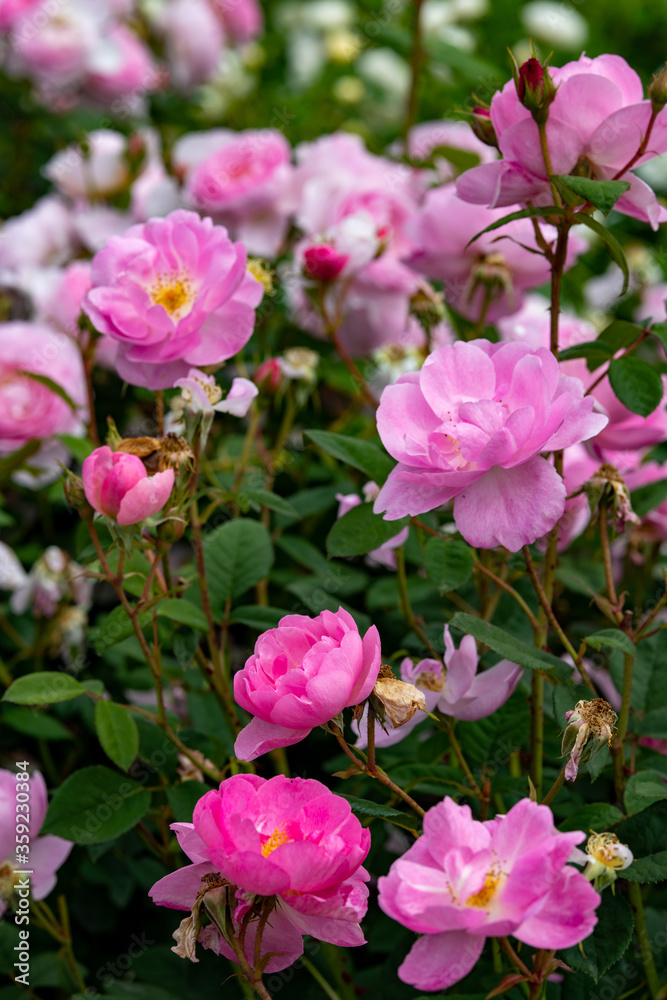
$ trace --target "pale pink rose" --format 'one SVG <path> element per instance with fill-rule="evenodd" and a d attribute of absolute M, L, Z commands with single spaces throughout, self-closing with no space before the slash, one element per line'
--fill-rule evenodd
<path fill-rule="evenodd" d="M 641 296 L 641 303 L 635 314 L 635 318 L 637 322 L 645 322 L 649 316 L 657 323 L 662 323 L 667 321 L 667 310 L 666 306 L 667 294 L 667 283 L 661 283 L 659 284 L 650 286 L 644 289 Z"/>
<path fill-rule="evenodd" d="M 406 526 L 393 537 L 376 549 L 370 551 L 366 557 L 366 561 L 371 565 L 380 565 L 392 570 L 396 570 L 396 558 L 394 550 L 404 544 L 407 540 L 409 531 Z M 337 518 L 342 517 L 352 509 L 365 501 L 369 502 L 375 499 L 379 489 L 375 482 L 367 482 L 362 489 L 365 499 L 356 494 L 336 494 L 336 499 L 339 503 Z"/>
<path fill-rule="evenodd" d="M 175 145 L 174 158 L 175 167 L 185 172 L 185 198 L 193 207 L 214 217 L 229 228 L 235 237 L 243 241 L 250 252 L 265 256 L 275 256 L 283 242 L 287 231 L 289 215 L 294 206 L 293 175 L 290 146 L 281 133 L 273 129 L 246 130 L 238 133 L 219 129 L 206 133 L 186 135 Z"/>
<path fill-rule="evenodd" d="M 32 873 L 28 875 L 31 895 L 34 900 L 43 900 L 56 886 L 56 873 L 70 854 L 73 844 L 59 837 L 51 835 L 38 836 L 45 819 L 48 804 L 47 789 L 42 775 L 36 770 L 26 783 L 17 781 L 17 773 L 7 770 L 0 770 L 0 881 L 0 916 L 6 911 L 9 903 L 18 900 L 14 895 L 16 884 L 21 877 L 20 869 L 24 868 Z M 27 796 L 29 821 L 25 823 L 21 813 L 17 813 L 17 801 L 24 803 L 25 799 L 16 800 L 19 793 Z M 25 863 L 17 862 L 21 856 L 25 857 Z"/>
<path fill-rule="evenodd" d="M 84 302 L 84 308 L 97 329 L 120 343 L 116 367 L 122 380 L 154 389 L 170 387 L 193 367 L 218 364 L 236 354 L 248 342 L 254 326 L 255 310 L 263 295 L 263 287 L 246 269 L 246 252 L 242 244 L 231 242 L 225 229 L 191 212 L 177 209 L 164 219 L 157 218 L 131 228 L 121 237 L 112 237 L 92 261 L 92 288 Z"/>
<path fill-rule="evenodd" d="M 0 228 L 0 268 L 15 270 L 26 267 L 41 267 L 64 264 L 72 255 L 77 245 L 70 211 L 58 196 L 48 195 L 38 200 L 32 208 L 5 221 Z"/>
<path fill-rule="evenodd" d="M 168 501 L 174 484 L 174 470 L 170 469 L 149 476 L 141 460 L 137 456 L 122 452 L 112 452 L 109 447 L 104 446 L 96 449 L 84 460 L 82 473 L 85 495 L 92 507 L 100 513 L 117 521 L 118 525 L 133 525 L 158 513 Z"/>
<path fill-rule="evenodd" d="M 478 961 L 487 937 L 511 936 L 534 948 L 560 949 L 572 946 L 586 939 L 595 927 L 600 896 L 582 874 L 567 864 L 574 852 L 579 863 L 587 857 L 575 846 L 586 837 L 582 831 L 558 833 L 550 809 L 524 798 L 505 814 L 484 822 L 473 820 L 470 808 L 447 797 L 425 814 L 423 835 L 392 866 L 388 875 L 379 879 L 379 905 L 387 915 L 420 935 L 397 972 L 401 980 L 423 990 L 443 990 L 467 975 Z"/>
<path fill-rule="evenodd" d="M 239 705 L 254 716 L 236 740 L 235 753 L 240 760 L 252 760 L 274 748 L 291 745 L 305 738 L 312 729 L 331 720 L 345 708 L 363 702 L 372 690 L 378 675 L 381 657 L 379 634 L 373 625 L 362 639 L 356 624 L 349 613 L 341 608 L 335 613 L 325 611 L 315 618 L 292 614 L 281 619 L 279 626 L 260 635 L 253 654 L 234 678 L 234 696 Z"/>
<path fill-rule="evenodd" d="M 121 190 L 129 179 L 129 168 L 127 158 L 128 139 L 123 135 L 110 129 L 99 129 L 86 134 L 84 150 L 80 145 L 71 145 L 59 152 L 47 163 L 42 172 L 58 189 L 61 193 L 75 199 L 90 200 L 107 197 Z"/>
<path fill-rule="evenodd" d="M 0 32 L 5 32 L 11 29 L 16 22 L 28 15 L 38 6 L 41 0 L 0 0 Z"/>
<path fill-rule="evenodd" d="M 259 36 L 262 32 L 264 24 L 263 12 L 258 0 L 209 0 L 217 14 L 221 19 L 225 30 L 234 41 L 241 44 L 250 41 Z"/>
<path fill-rule="evenodd" d="M 173 386 L 181 389 L 181 399 L 184 409 L 189 416 L 200 417 L 200 426 L 201 448 L 205 447 L 212 424 L 215 412 L 226 413 L 240 418 L 246 415 L 259 391 L 257 385 L 247 379 L 239 377 L 233 379 L 231 387 L 225 396 L 222 389 L 217 384 L 214 376 L 209 376 L 197 369 L 191 369 L 186 378 L 178 379 Z M 185 431 L 188 426 L 184 417 L 177 425 Z"/>
<path fill-rule="evenodd" d="M 167 58 L 172 82 L 177 89 L 187 91 L 211 79 L 219 68 L 224 50 L 224 32 L 220 22 L 208 0 L 170 0 L 160 18 L 160 28 L 166 44 Z"/>
<path fill-rule="evenodd" d="M 349 804 L 316 780 L 278 776 L 267 780 L 256 775 L 240 774 L 223 780 L 218 790 L 209 791 L 196 804 L 192 823 L 171 824 L 182 848 L 193 863 L 160 879 L 149 892 L 155 904 L 186 911 L 194 907 L 205 876 L 216 872 L 235 887 L 233 921 L 236 934 L 251 904 L 267 896 L 275 896 L 275 904 L 262 939 L 260 957 L 271 955 L 264 971 L 271 973 L 288 967 L 303 953 L 302 935 L 346 947 L 365 944 L 359 922 L 366 914 L 368 890 L 364 887 L 369 878 L 362 865 L 370 846 L 370 834 L 351 813 Z M 234 961 L 234 951 L 213 926 L 199 934 L 199 944 Z M 245 939 L 245 951 L 253 967 L 258 921 L 250 920 Z"/>
<path fill-rule="evenodd" d="M 632 186 L 616 203 L 615 210 L 649 223 L 654 230 L 667 218 L 667 210 L 660 206 L 651 188 L 625 167 L 630 163 L 635 167 L 667 151 L 667 115 L 663 109 L 655 121 L 646 152 L 632 162 L 647 132 L 651 113 L 651 101 L 644 99 L 641 79 L 619 55 L 602 55 L 595 58 L 582 55 L 579 60 L 548 70 L 558 90 L 549 110 L 546 133 L 553 174 L 570 174 L 583 163 L 591 177 L 600 180 L 620 177 Z M 529 110 L 520 103 L 514 81 L 509 81 L 491 100 L 491 117 L 503 160 L 475 167 L 463 174 L 457 182 L 458 193 L 466 201 L 498 207 L 528 202 L 553 204 L 536 124 Z"/>
<path fill-rule="evenodd" d="M 444 629 L 445 652 L 444 665 L 436 659 L 424 659 L 415 664 L 409 657 L 402 660 L 400 671 L 400 679 L 419 688 L 425 697 L 427 711 L 432 712 L 437 709 L 444 714 L 460 720 L 473 721 L 490 716 L 507 701 L 516 688 L 523 673 L 522 667 L 504 658 L 492 667 L 479 672 L 479 658 L 474 638 L 469 635 L 463 637 L 457 650 L 446 625 Z M 418 710 L 408 722 L 397 728 L 388 727 L 385 732 L 376 720 L 375 737 L 377 746 L 393 745 L 399 742 L 427 717 Z M 368 711 L 365 707 L 361 721 L 352 727 L 361 735 L 355 745 L 364 749 L 367 745 Z"/>
<path fill-rule="evenodd" d="M 90 205 L 80 203 L 72 210 L 72 220 L 76 236 L 87 250 L 94 254 L 103 248 L 112 236 L 119 236 L 124 234 L 133 221 L 129 213 L 115 209 L 101 203 Z"/>
<path fill-rule="evenodd" d="M 18 322 L 0 323 L 0 454 L 7 454 L 20 448 L 33 439 L 47 439 L 59 434 L 81 436 L 84 432 L 84 423 L 87 413 L 87 401 L 84 370 L 78 347 L 69 336 L 43 324 Z M 19 372 L 30 372 L 50 379 L 67 393 L 75 405 L 74 411 L 64 399 L 46 385 Z"/>
<path fill-rule="evenodd" d="M 15 73 L 25 74 L 45 88 L 75 88 L 81 83 L 92 55 L 98 50 L 102 42 L 109 12 L 104 0 L 96 0 L 95 5 L 83 0 L 70 0 L 66 3 L 53 3 L 49 0 L 43 0 L 21 19 L 15 21 L 10 39 L 10 65 Z"/>
<path fill-rule="evenodd" d="M 521 309 L 524 291 L 546 283 L 550 278 L 550 265 L 538 251 L 533 223 L 527 219 L 512 222 L 469 243 L 475 235 L 508 213 L 506 209 L 492 209 L 467 203 L 457 196 L 455 185 L 449 184 L 430 191 L 408 226 L 408 234 L 413 240 L 414 248 L 407 260 L 411 267 L 428 277 L 443 282 L 446 300 L 454 309 L 472 321 L 476 321 L 484 314 L 488 323 Z M 580 237 L 570 238 L 565 268 L 571 267 L 586 247 Z M 539 222 L 545 240 L 554 247 L 557 234 L 555 228 Z M 484 304 L 488 297 L 488 305 L 484 313 Z"/>
<path fill-rule="evenodd" d="M 11 610 L 16 614 L 21 614 L 31 606 L 35 615 L 47 617 L 51 617 L 56 613 L 61 602 L 73 602 L 83 608 L 88 608 L 92 603 L 93 580 L 86 577 L 84 568 L 72 560 L 66 552 L 56 546 L 49 546 L 32 566 L 30 573 L 21 584 L 14 587 L 10 603 Z"/>
<path fill-rule="evenodd" d="M 86 74 L 82 85 L 101 101 L 114 102 L 113 110 L 135 113 L 143 107 L 146 94 L 159 88 L 160 75 L 149 48 L 132 30 L 123 24 L 112 24 L 106 27 L 104 39 L 91 54 L 86 66 Z M 120 107 L 116 109 L 114 99 L 120 103 Z"/>
<path fill-rule="evenodd" d="M 387 450 L 399 463 L 390 474 L 373 507 L 390 520 L 435 509 L 454 497 L 454 518 L 458 529 L 469 544 L 486 548 L 503 545 L 512 552 L 546 534 L 563 514 L 566 494 L 562 479 L 540 453 L 557 450 L 592 437 L 606 425 L 607 417 L 592 412 L 593 400 L 585 397 L 581 381 L 560 375 L 555 357 L 544 348 L 533 352 L 521 344 L 492 344 L 485 340 L 458 342 L 430 354 L 419 373 L 405 375 L 384 390 L 377 415 L 379 433 Z"/>

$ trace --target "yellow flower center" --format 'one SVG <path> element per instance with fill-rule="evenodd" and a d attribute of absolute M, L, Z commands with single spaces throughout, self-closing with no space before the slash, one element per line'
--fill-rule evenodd
<path fill-rule="evenodd" d="M 489 905 L 497 891 L 503 877 L 503 873 L 494 869 L 488 872 L 486 876 L 484 886 L 476 893 L 469 897 L 466 901 L 467 906 L 479 908 L 488 908 Z"/>
<path fill-rule="evenodd" d="M 178 313 L 191 303 L 193 297 L 191 283 L 188 278 L 174 276 L 167 278 L 162 275 L 152 287 L 150 293 L 153 304 L 162 305 L 169 314 L 173 316 Z"/>
<path fill-rule="evenodd" d="M 273 832 L 270 837 L 262 846 L 262 855 L 266 858 L 278 847 L 286 843 L 291 842 L 286 832 L 276 828 Z"/>

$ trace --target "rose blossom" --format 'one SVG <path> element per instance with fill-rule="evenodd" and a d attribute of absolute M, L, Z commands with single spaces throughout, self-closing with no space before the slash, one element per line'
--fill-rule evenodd
<path fill-rule="evenodd" d="M 263 294 L 262 286 L 246 269 L 246 252 L 242 244 L 231 242 L 224 228 L 183 209 L 130 228 L 123 236 L 112 237 L 93 259 L 91 274 L 93 287 L 84 301 L 84 309 L 98 330 L 120 342 L 117 364 L 119 376 L 131 384 L 157 389 L 170 387 L 193 367 L 217 364 L 235 355 L 250 339 L 254 323 L 254 311 Z"/>
<path fill-rule="evenodd" d="M 423 835 L 391 868 L 388 876 L 379 878 L 379 905 L 388 916 L 421 935 L 398 970 L 401 980 L 423 990 L 443 990 L 468 974 L 480 957 L 486 938 L 511 935 L 534 948 L 558 949 L 573 946 L 588 937 L 597 922 L 595 910 L 601 899 L 584 876 L 567 864 L 573 853 L 580 863 L 588 858 L 575 847 L 586 836 L 580 831 L 558 833 L 550 809 L 524 798 L 506 813 L 484 822 L 473 820 L 470 808 L 447 797 L 425 814 Z"/>
<path fill-rule="evenodd" d="M 109 129 L 99 129 L 86 134 L 84 149 L 76 143 L 55 154 L 41 171 L 56 186 L 61 193 L 75 199 L 89 200 L 106 197 L 120 191 L 129 179 L 130 174 L 127 158 L 128 137 Z"/>
<path fill-rule="evenodd" d="M 15 887 L 22 874 L 14 870 L 19 867 L 16 859 L 23 854 L 27 868 L 31 870 L 29 878 L 31 895 L 34 900 L 44 899 L 56 885 L 56 872 L 67 858 L 72 848 L 73 844 L 54 835 L 38 836 L 45 819 L 48 804 L 47 791 L 43 776 L 38 772 L 34 772 L 27 783 L 29 787 L 29 820 L 26 824 L 29 828 L 27 850 L 21 852 L 18 837 L 27 835 L 17 829 L 21 814 L 17 812 L 17 791 L 26 792 L 23 782 L 18 782 L 15 772 L 0 769 L 0 916 L 5 912 L 8 906 L 16 903 Z"/>
<path fill-rule="evenodd" d="M 81 436 L 84 432 L 83 420 L 87 413 L 85 378 L 81 357 L 77 347 L 70 337 L 40 323 L 11 322 L 0 325 L 0 454 L 8 454 L 35 439 L 43 440 L 62 434 Z M 23 371 L 49 378 L 67 393 L 75 405 L 74 411 L 65 400 L 46 385 L 21 373 Z"/>
<path fill-rule="evenodd" d="M 383 391 L 377 416 L 379 434 L 387 450 L 399 463 L 390 474 L 373 507 L 391 520 L 432 510 L 454 497 L 454 516 L 457 528 L 470 544 L 487 548 L 500 544 L 514 552 L 547 533 L 563 514 L 566 494 L 562 479 L 540 453 L 561 449 L 595 435 L 607 424 L 607 417 L 592 412 L 593 400 L 585 396 L 581 381 L 560 375 L 556 359 L 545 348 L 533 351 L 521 344 L 493 344 L 485 340 L 459 342 L 432 352 L 419 373 L 408 373 Z"/>
<path fill-rule="evenodd" d="M 553 174 L 578 174 L 599 180 L 623 178 L 631 187 L 615 204 L 615 210 L 649 223 L 655 230 L 667 217 L 667 210 L 660 206 L 651 188 L 625 167 L 629 162 L 634 168 L 667 150 L 667 114 L 661 110 L 653 126 L 646 152 L 634 159 L 647 133 L 651 116 L 651 102 L 643 97 L 643 87 L 639 77 L 619 55 L 603 55 L 593 58 L 582 56 L 560 68 L 549 68 L 549 73 L 557 89 L 546 120 L 546 135 Z M 553 204 L 537 126 L 529 110 L 520 103 L 514 81 L 509 81 L 492 99 L 490 112 L 503 160 L 474 167 L 457 180 L 457 191 L 464 200 L 493 207 L 502 207 L 529 200 L 538 204 Z"/>
<path fill-rule="evenodd" d="M 175 87 L 183 92 L 208 81 L 213 76 L 221 63 L 224 49 L 224 34 L 220 23 L 208 0 L 171 0 L 159 14 L 159 28 L 164 37 L 171 79 Z"/>
<path fill-rule="evenodd" d="M 273 972 L 286 968 L 303 953 L 302 934 L 310 934 L 316 939 L 347 947 L 365 943 L 359 923 L 366 911 L 368 891 L 364 884 L 370 877 L 361 866 L 370 848 L 370 834 L 351 813 L 350 805 L 316 780 L 278 776 L 266 780 L 256 775 L 242 774 L 228 778 L 198 801 L 191 823 L 172 823 L 181 846 L 193 863 L 164 877 L 149 892 L 156 904 L 183 910 L 198 909 L 198 894 L 208 884 L 201 879 L 218 874 L 232 885 L 233 920 L 236 932 L 257 897 L 276 897 L 262 939 L 261 956 L 273 953 L 264 971 Z M 198 936 L 202 945 L 235 961 L 235 953 L 212 922 Z M 253 966 L 258 918 L 249 921 L 245 939 L 246 953 Z M 193 941 L 188 956 L 196 961 Z"/>
<path fill-rule="evenodd" d="M 216 129 L 208 132 L 186 135 L 176 143 L 172 159 L 177 170 L 185 171 L 185 198 L 192 206 L 214 216 L 246 244 L 250 252 L 265 256 L 276 256 L 287 232 L 289 216 L 295 205 L 290 145 L 281 133 L 273 129 L 248 130 L 237 133 L 224 129 Z"/>
<path fill-rule="evenodd" d="M 263 27 L 263 12 L 258 0 L 210 0 L 215 11 L 221 19 L 226 31 L 236 43 L 242 44 L 251 40 L 261 34 Z"/>
<path fill-rule="evenodd" d="M 264 632 L 257 640 L 254 653 L 234 678 L 234 695 L 238 704 L 255 716 L 236 739 L 235 754 L 240 760 L 252 760 L 272 749 L 291 745 L 306 737 L 312 728 L 333 720 L 345 707 L 353 706 L 365 700 L 372 690 L 380 668 L 380 641 L 377 628 L 373 625 L 362 638 L 352 616 L 340 607 L 337 613 L 325 611 L 314 619 L 301 615 L 288 615 L 281 619 L 278 627 Z"/>
<path fill-rule="evenodd" d="M 0 268 L 11 270 L 62 264 L 72 256 L 76 243 L 70 211 L 58 196 L 48 195 L 35 202 L 33 207 L 3 223 L 0 244 Z"/>
<path fill-rule="evenodd" d="M 130 525 L 135 524 L 159 512 L 168 500 L 174 485 L 174 469 L 168 469 L 149 476 L 143 463 L 138 456 L 123 452 L 112 452 L 109 447 L 103 446 L 96 449 L 84 460 L 82 473 L 84 489 L 87 500 L 95 510 L 117 521 L 118 525 Z"/>
<path fill-rule="evenodd" d="M 436 708 L 444 714 L 460 720 L 474 721 L 491 715 L 508 700 L 516 688 L 523 672 L 522 667 L 506 659 L 500 661 L 492 667 L 478 673 L 479 661 L 475 639 L 465 634 L 457 650 L 450 634 L 449 625 L 444 626 L 445 654 L 444 665 L 437 659 L 423 659 L 416 664 L 408 657 L 402 661 L 400 671 L 401 679 L 423 691 L 427 711 L 433 712 Z M 416 725 L 425 720 L 425 716 L 417 712 L 407 723 L 399 728 L 386 731 L 376 722 L 375 727 L 376 745 L 386 746 L 400 742 Z M 356 746 L 364 749 L 367 744 L 367 707 L 361 721 L 352 725 L 361 734 Z"/>

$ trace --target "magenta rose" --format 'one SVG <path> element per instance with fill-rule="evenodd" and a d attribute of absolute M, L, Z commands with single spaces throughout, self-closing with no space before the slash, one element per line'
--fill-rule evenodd
<path fill-rule="evenodd" d="M 116 365 L 120 377 L 131 384 L 157 389 L 172 387 L 176 379 L 187 376 L 190 368 L 219 364 L 236 354 L 249 341 L 254 325 L 254 311 L 263 296 L 263 286 L 246 270 L 246 247 L 229 239 L 226 229 L 183 209 L 130 228 L 121 236 L 112 236 L 93 259 L 91 273 L 93 286 L 84 301 L 84 308 L 97 329 L 120 343 Z"/>
<path fill-rule="evenodd" d="M 391 472 L 373 507 L 389 520 L 433 510 L 454 497 L 454 519 L 461 534 L 472 545 L 488 549 L 500 544 L 514 552 L 547 533 L 563 514 L 566 494 L 561 477 L 540 453 L 558 450 L 592 437 L 606 425 L 608 417 L 593 412 L 594 399 L 585 396 L 581 380 L 561 375 L 555 357 L 545 349 L 532 350 L 520 343 L 497 344 L 481 339 L 446 346 L 430 354 L 420 372 L 406 374 L 383 391 L 377 416 L 379 434 L 387 450 L 399 463 Z"/>
<path fill-rule="evenodd" d="M 149 892 L 155 904 L 189 911 L 195 904 L 205 877 L 217 873 L 236 888 L 233 919 L 236 932 L 257 897 L 273 896 L 277 901 L 262 937 L 261 956 L 272 954 L 265 971 L 272 972 L 285 968 L 303 953 L 302 934 L 341 946 L 356 946 L 365 943 L 359 922 L 366 913 L 368 873 L 361 866 L 370 848 L 370 834 L 352 813 L 349 804 L 316 780 L 277 776 L 267 780 L 256 775 L 242 774 L 228 778 L 198 801 L 191 823 L 172 823 L 181 846 L 193 863 L 160 879 Z M 199 933 L 199 944 L 234 960 L 234 951 L 212 923 Z M 249 922 L 244 944 L 249 960 L 253 964 L 258 921 L 256 917 Z"/>
<path fill-rule="evenodd" d="M 121 526 L 135 524 L 159 512 L 168 500 L 174 485 L 174 470 L 170 469 L 149 476 L 140 458 L 129 453 L 113 452 L 107 445 L 94 450 L 83 462 L 83 482 L 86 498 L 95 510 L 115 520 Z"/>
<path fill-rule="evenodd" d="M 255 716 L 236 739 L 235 752 L 238 759 L 251 760 L 272 749 L 291 745 L 306 737 L 313 728 L 333 720 L 344 708 L 358 704 L 369 696 L 377 678 L 381 662 L 380 640 L 376 626 L 371 626 L 362 639 L 353 617 L 340 607 L 337 613 L 325 611 L 314 619 L 300 615 L 289 615 L 280 620 L 279 626 L 264 633 L 257 640 L 254 653 L 234 678 L 234 693 L 237 704 Z"/>
<path fill-rule="evenodd" d="M 591 933 L 597 921 L 595 911 L 601 899 L 584 876 L 566 863 L 571 859 L 581 863 L 588 857 L 575 847 L 586 835 L 580 831 L 558 833 L 550 809 L 524 798 L 506 813 L 484 823 L 473 819 L 469 805 L 459 806 L 448 797 L 425 814 L 423 835 L 391 868 L 388 876 L 379 878 L 379 904 L 386 914 L 421 935 L 398 970 L 401 980 L 423 990 L 443 990 L 467 975 L 479 959 L 487 936 L 512 936 L 535 948 L 559 949 L 576 945 Z"/>

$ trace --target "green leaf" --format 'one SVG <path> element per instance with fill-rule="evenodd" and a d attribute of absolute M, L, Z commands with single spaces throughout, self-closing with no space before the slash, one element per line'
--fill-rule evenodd
<path fill-rule="evenodd" d="M 136 723 L 127 709 L 116 703 L 104 699 L 96 702 L 94 719 L 96 732 L 103 750 L 113 763 L 126 772 L 139 754 L 139 735 Z"/>
<path fill-rule="evenodd" d="M 28 378 L 41 384 L 61 398 L 74 412 L 77 408 L 77 405 L 68 393 L 58 384 L 48 376 L 39 374 L 26 370 L 18 370 L 16 374 L 25 378 Z"/>
<path fill-rule="evenodd" d="M 124 640 L 135 633 L 132 622 L 122 606 L 118 605 L 107 615 L 101 625 L 89 630 L 89 642 L 94 648 L 97 655 L 101 655 L 103 651 Z M 152 622 L 152 612 L 146 611 L 138 614 L 138 620 L 142 629 Z"/>
<path fill-rule="evenodd" d="M 85 687 L 66 672 L 52 672 L 38 672 L 21 677 L 15 680 L 5 692 L 1 700 L 21 705 L 34 705 L 51 704 L 67 701 L 77 697 L 85 693 Z"/>
<path fill-rule="evenodd" d="M 627 819 L 617 827 L 615 831 L 621 842 L 628 844 L 636 858 L 663 852 L 665 845 L 665 830 L 667 826 L 667 801 L 663 800 L 654 803 L 640 813 Z"/>
<path fill-rule="evenodd" d="M 31 440 L 20 448 L 5 457 L 0 458 L 0 478 L 8 478 L 17 470 L 24 467 L 29 463 L 29 459 L 39 451 L 42 442 L 39 440 Z"/>
<path fill-rule="evenodd" d="M 100 843 L 116 838 L 136 825 L 150 807 L 151 794 L 130 778 L 103 766 L 96 765 L 79 770 L 70 775 L 56 791 L 50 804 L 41 834 L 52 834 L 73 842 L 86 845 Z"/>
<path fill-rule="evenodd" d="M 74 738 L 72 733 L 57 719 L 43 712 L 32 709 L 7 704 L 2 708 L 1 723 L 9 726 L 18 732 L 36 738 L 50 740 L 70 740 Z"/>
<path fill-rule="evenodd" d="M 208 631 L 208 623 L 204 612 L 196 605 L 186 599 L 168 598 L 159 602 L 155 609 L 158 617 L 164 617 L 170 620 L 204 632 Z"/>
<path fill-rule="evenodd" d="M 663 394 L 663 385 L 659 374 L 646 362 L 633 356 L 626 356 L 612 361 L 609 368 L 609 377 L 612 388 L 617 397 L 627 408 L 643 417 L 649 416 L 660 404 Z"/>
<path fill-rule="evenodd" d="M 625 633 L 619 630 L 610 629 L 606 629 L 594 633 L 585 637 L 586 644 L 594 649 L 599 650 L 604 646 L 614 649 L 618 649 L 635 657 L 637 651 L 635 645 Z"/>
<path fill-rule="evenodd" d="M 454 590 L 464 585 L 469 580 L 472 573 L 474 562 L 470 547 L 465 542 L 458 540 L 450 540 L 443 538 L 431 538 L 426 544 L 423 554 L 424 568 L 428 577 L 441 593 Z"/>
<path fill-rule="evenodd" d="M 197 780 L 188 780 L 167 789 L 167 797 L 177 822 L 192 822 L 193 813 L 196 804 L 202 796 L 211 790 L 210 786 Z"/>
<path fill-rule="evenodd" d="M 85 459 L 91 454 L 94 449 L 94 445 L 89 439 L 62 434 L 63 435 L 57 435 L 57 439 L 69 450 L 77 461 L 82 464 Z"/>
<path fill-rule="evenodd" d="M 594 371 L 613 356 L 615 351 L 609 344 L 600 340 L 589 341 L 578 344 L 559 352 L 559 361 L 567 361 L 580 358 L 585 358 L 588 362 L 587 366 L 589 371 Z"/>
<path fill-rule="evenodd" d="M 644 736 L 661 739 L 664 739 L 667 732 L 667 707 L 662 707 L 648 712 L 640 722 L 635 722 L 634 728 L 637 733 Z M 651 697 L 650 691 L 647 697 Z"/>
<path fill-rule="evenodd" d="M 627 290 L 629 282 L 629 268 L 623 251 L 620 245 L 613 235 L 596 219 L 584 213 L 577 213 L 574 218 L 575 223 L 585 225 L 599 236 L 605 244 L 613 260 L 621 269 L 624 276 L 623 286 L 621 292 L 621 296 L 625 294 Z"/>
<path fill-rule="evenodd" d="M 258 521 L 244 518 L 229 521 L 204 536 L 204 557 L 213 613 L 217 618 L 222 616 L 227 601 L 235 599 L 268 575 L 273 563 L 273 551 L 268 530 Z"/>
<path fill-rule="evenodd" d="M 329 562 L 320 550 L 308 540 L 296 535 L 283 534 L 276 540 L 276 546 L 297 563 L 315 573 L 326 574 L 329 568 Z"/>
<path fill-rule="evenodd" d="M 298 516 L 298 512 L 287 500 L 275 493 L 264 489 L 247 489 L 243 488 L 238 496 L 244 497 L 249 501 L 260 507 L 265 507 L 276 512 L 290 517 L 294 517 Z"/>
<path fill-rule="evenodd" d="M 232 608 L 230 623 L 240 623 L 257 630 L 262 631 L 277 627 L 279 620 L 291 612 L 283 609 L 256 605 L 243 605 Z"/>
<path fill-rule="evenodd" d="M 631 186 L 628 182 L 617 180 L 595 180 L 587 178 L 567 175 L 553 175 L 559 189 L 565 188 L 596 207 L 605 215 L 609 214 L 618 200 Z"/>
<path fill-rule="evenodd" d="M 382 485 L 395 465 L 394 461 L 387 454 L 384 450 L 374 443 L 340 434 L 321 430 L 308 430 L 303 433 L 325 452 L 363 472 L 378 485 Z"/>
<path fill-rule="evenodd" d="M 373 801 L 345 794 L 339 792 L 338 795 L 349 802 L 353 814 L 359 817 L 366 818 L 381 819 L 410 830 L 419 829 L 420 825 L 419 819 L 414 815 L 400 811 Z"/>
<path fill-rule="evenodd" d="M 457 612 L 450 622 L 450 626 L 472 636 L 479 641 L 484 643 L 497 653 L 505 658 L 526 668 L 548 672 L 563 668 L 565 662 L 553 655 L 541 649 L 529 645 L 515 638 L 511 634 L 476 617 L 462 612 Z"/>
<path fill-rule="evenodd" d="M 663 346 L 667 349 L 667 323 L 664 322 L 660 323 L 653 323 L 649 331 L 660 340 Z"/>
<path fill-rule="evenodd" d="M 580 830 L 586 833 L 592 830 L 600 831 L 605 830 L 623 819 L 623 813 L 616 806 L 605 803 L 593 803 L 578 810 L 557 826 L 561 832 Z"/>
<path fill-rule="evenodd" d="M 639 517 L 643 517 L 647 514 L 661 505 L 667 498 L 667 478 L 665 478 L 638 488 L 631 492 L 630 496 L 632 509 Z"/>
<path fill-rule="evenodd" d="M 477 239 L 484 234 L 495 230 L 510 222 L 528 218 L 563 216 L 567 214 L 565 209 L 558 207 L 554 205 L 545 207 L 533 206 L 511 213 L 494 222 L 473 236 L 466 245 L 466 249 Z"/>
<path fill-rule="evenodd" d="M 567 965 L 590 976 L 597 982 L 602 975 L 623 956 L 631 941 L 634 925 L 632 909 L 620 893 L 613 894 L 608 890 L 602 894 L 600 904 L 596 911 L 598 921 L 591 935 L 584 940 L 581 951 L 579 945 L 560 951 L 560 956 Z"/>
<path fill-rule="evenodd" d="M 375 514 L 371 503 L 360 503 L 335 522 L 326 539 L 327 554 L 331 557 L 348 557 L 361 555 L 376 549 L 397 535 L 404 526 L 410 522 L 408 517 L 395 521 L 386 521 L 381 514 Z"/>
<path fill-rule="evenodd" d="M 667 849 L 655 854 L 635 859 L 632 865 L 619 873 L 620 877 L 639 883 L 652 883 L 667 880 Z"/>
<path fill-rule="evenodd" d="M 667 799 L 667 781 L 658 771 L 643 771 L 631 776 L 628 780 L 625 792 L 624 801 L 628 814 L 632 815 L 640 812 L 656 802 Z"/>
<path fill-rule="evenodd" d="M 598 340 L 603 342 L 611 348 L 615 354 L 621 348 L 627 347 L 635 341 L 642 333 L 642 328 L 633 323 L 623 320 L 613 320 L 600 334 Z"/>

